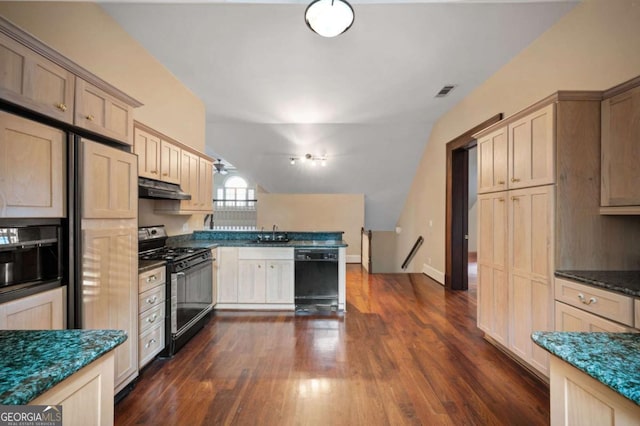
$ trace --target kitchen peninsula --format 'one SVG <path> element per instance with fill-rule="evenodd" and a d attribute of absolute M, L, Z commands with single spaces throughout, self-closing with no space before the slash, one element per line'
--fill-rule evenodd
<path fill-rule="evenodd" d="M 232 231 L 202 230 L 192 234 L 170 237 L 169 242 L 174 246 L 211 248 L 215 259 L 214 280 L 214 292 L 217 303 L 215 309 L 292 310 L 300 308 L 303 288 L 310 288 L 303 281 L 302 268 L 313 268 L 314 282 L 325 282 L 315 274 L 324 271 L 325 275 L 332 265 L 337 276 L 329 276 L 329 281 L 337 279 L 337 304 L 333 302 L 326 303 L 339 311 L 344 311 L 346 306 L 346 242 L 342 240 L 343 231 L 298 232 L 294 231 Z M 312 297 L 322 297 L 322 294 L 311 294 Z M 316 262 L 314 256 L 324 257 Z M 312 287 L 311 293 L 317 293 Z"/>

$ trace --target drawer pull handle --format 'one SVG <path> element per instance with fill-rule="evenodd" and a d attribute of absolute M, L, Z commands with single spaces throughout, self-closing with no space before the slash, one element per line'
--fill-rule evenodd
<path fill-rule="evenodd" d="M 153 314 L 153 316 L 147 318 L 147 322 L 152 323 L 154 323 L 157 318 L 157 314 Z"/>
<path fill-rule="evenodd" d="M 506 182 L 503 180 L 499 180 L 498 183 L 500 185 L 502 185 Z"/>
<path fill-rule="evenodd" d="M 511 182 L 520 182 L 520 179 L 518 178 L 511 178 Z"/>
<path fill-rule="evenodd" d="M 151 339 L 150 341 L 145 344 L 145 348 L 149 348 L 149 347 L 157 342 L 157 340 L 155 339 Z"/>
<path fill-rule="evenodd" d="M 153 275 L 149 276 L 146 280 L 147 283 L 152 282 L 157 280 L 157 276 L 156 275 Z"/>
<path fill-rule="evenodd" d="M 60 110 L 64 112 L 67 110 L 67 106 L 63 103 L 60 103 L 55 106 Z"/>
<path fill-rule="evenodd" d="M 154 304 L 157 300 L 157 296 L 153 296 L 152 298 L 148 298 L 146 299 L 147 303 L 152 304 Z"/>
<path fill-rule="evenodd" d="M 89 121 L 93 121 L 95 117 L 91 114 L 90 114 L 86 116 L 86 119 Z"/>
<path fill-rule="evenodd" d="M 584 295 L 580 293 L 578 295 L 579 300 L 584 304 L 586 305 L 590 305 L 593 303 L 597 303 L 597 299 L 594 297 L 592 297 L 587 301 Z"/>

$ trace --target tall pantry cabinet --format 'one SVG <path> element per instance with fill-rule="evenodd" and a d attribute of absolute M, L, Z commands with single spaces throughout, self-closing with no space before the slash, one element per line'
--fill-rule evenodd
<path fill-rule="evenodd" d="M 87 329 L 114 329 L 125 330 L 128 337 L 126 341 L 115 349 L 115 393 L 119 391 L 138 374 L 138 315 L 137 302 L 138 298 L 137 227 L 137 157 L 127 152 L 88 140 L 84 138 L 81 143 L 83 176 L 82 199 L 82 326 Z"/>
<path fill-rule="evenodd" d="M 532 331 L 554 330 L 553 303 L 553 272 L 557 269 L 594 269 L 607 249 L 599 245 L 608 233 L 619 235 L 619 230 L 602 224 L 599 214 L 599 184 L 600 92 L 559 92 L 475 135 L 478 148 L 478 326 L 489 340 L 510 354 L 539 376 L 549 377 L 549 355 L 531 341 Z"/>

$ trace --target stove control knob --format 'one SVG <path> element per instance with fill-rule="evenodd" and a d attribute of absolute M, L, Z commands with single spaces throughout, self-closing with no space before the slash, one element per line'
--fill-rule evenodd
<path fill-rule="evenodd" d="M 150 233 L 153 235 L 155 235 L 157 232 L 157 230 L 155 229 L 151 229 Z"/>

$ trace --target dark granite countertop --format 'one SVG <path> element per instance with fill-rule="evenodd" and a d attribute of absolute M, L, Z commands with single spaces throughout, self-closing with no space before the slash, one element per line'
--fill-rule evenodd
<path fill-rule="evenodd" d="M 554 355 L 570 364 L 623 396 L 640 405 L 640 334 L 629 333 L 579 332 L 533 332 L 532 337 L 534 342 Z"/>
<path fill-rule="evenodd" d="M 138 272 L 141 273 L 166 265 L 166 261 L 162 260 L 144 260 L 140 259 L 139 262 Z"/>
<path fill-rule="evenodd" d="M 596 270 L 590 271 L 574 270 L 555 271 L 555 276 L 574 280 L 586 284 L 626 294 L 631 296 L 640 297 L 640 271 L 608 271 Z"/>
<path fill-rule="evenodd" d="M 126 332 L 119 330 L 49 330 L 27 331 L 1 330 L 0 336 L 0 405 L 24 405 L 127 340 Z"/>
<path fill-rule="evenodd" d="M 287 237 L 289 242 L 273 242 L 265 241 L 258 243 L 258 238 L 272 238 L 272 231 L 243 230 L 239 231 L 207 230 L 199 230 L 189 234 L 169 237 L 167 244 L 179 247 L 210 248 L 215 248 L 219 246 L 236 247 L 282 247 L 305 248 L 334 248 L 347 247 L 347 243 L 342 239 L 343 235 L 342 231 L 276 231 L 274 236 Z"/>
<path fill-rule="evenodd" d="M 334 248 L 347 247 L 346 241 L 340 240 L 292 240 L 285 243 L 280 243 L 264 242 L 258 243 L 251 240 L 195 240 L 182 240 L 178 242 L 172 242 L 171 245 L 179 247 L 208 248 L 216 248 L 220 246 L 229 247 L 272 247 L 305 248 Z"/>

